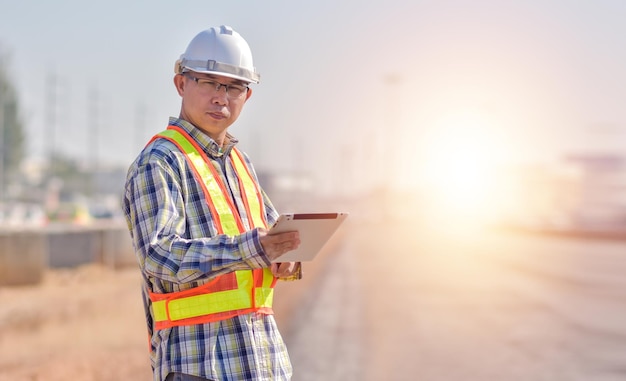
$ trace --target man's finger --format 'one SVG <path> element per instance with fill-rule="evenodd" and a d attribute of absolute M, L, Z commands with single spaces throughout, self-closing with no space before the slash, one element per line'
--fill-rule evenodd
<path fill-rule="evenodd" d="M 263 249 L 268 257 L 272 260 L 277 258 L 285 253 L 298 247 L 300 243 L 299 234 L 297 231 L 291 232 L 281 233 L 274 235 L 261 235 L 260 239 Z"/>

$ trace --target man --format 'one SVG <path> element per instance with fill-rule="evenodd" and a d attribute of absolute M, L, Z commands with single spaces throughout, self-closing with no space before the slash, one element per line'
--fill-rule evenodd
<path fill-rule="evenodd" d="M 298 232 L 267 235 L 267 229 L 276 221 L 278 214 L 261 188 L 249 158 L 235 147 L 237 140 L 227 132 L 252 94 L 250 84 L 259 82 L 248 43 L 228 25 L 202 31 L 192 41 L 176 63 L 174 85 L 182 100 L 179 118 L 170 118 L 168 128 L 152 139 L 129 168 L 123 204 L 125 215 L 143 276 L 142 293 L 148 326 L 154 380 L 290 380 L 292 371 L 288 354 L 273 317 L 271 307 L 274 285 L 277 279 L 300 279 L 300 263 L 272 263 L 281 255 L 299 246 Z"/>

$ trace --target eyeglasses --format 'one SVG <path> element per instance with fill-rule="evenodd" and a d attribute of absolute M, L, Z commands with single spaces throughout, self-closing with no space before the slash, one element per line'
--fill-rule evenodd
<path fill-rule="evenodd" d="M 231 84 L 223 84 L 213 80 L 209 78 L 199 78 L 187 73 L 182 74 L 193 80 L 198 84 L 200 90 L 208 94 L 217 93 L 222 87 L 225 88 L 226 95 L 230 99 L 235 99 L 240 98 L 243 94 L 247 92 L 248 86 L 235 85 Z"/>

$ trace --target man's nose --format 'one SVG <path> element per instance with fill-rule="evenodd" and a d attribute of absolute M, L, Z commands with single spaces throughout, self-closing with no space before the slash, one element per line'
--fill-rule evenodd
<path fill-rule="evenodd" d="M 221 85 L 214 94 L 213 97 L 213 101 L 216 103 L 222 104 L 226 104 L 228 101 L 227 93 L 226 91 L 226 87 L 222 85 Z"/>

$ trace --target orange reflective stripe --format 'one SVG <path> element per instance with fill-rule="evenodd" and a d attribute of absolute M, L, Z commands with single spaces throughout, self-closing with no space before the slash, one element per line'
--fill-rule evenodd
<path fill-rule="evenodd" d="M 253 312 L 272 314 L 273 289 L 276 279 L 269 268 L 251 270 L 241 270 L 219 276 L 205 284 L 188 290 L 164 294 L 149 293 L 152 304 L 152 313 L 156 329 L 218 321 L 242 314 Z M 243 225 L 242 220 L 222 180 L 208 157 L 194 139 L 184 129 L 168 125 L 168 129 L 154 136 L 151 141 L 161 138 L 169 140 L 184 154 L 189 165 L 201 186 L 219 234 L 234 236 L 242 233 L 246 230 Z M 250 227 L 267 227 L 262 195 L 241 153 L 233 148 L 230 156 L 238 181 Z"/>
<path fill-rule="evenodd" d="M 242 154 L 234 147 L 231 152 L 231 159 L 236 172 L 239 178 L 240 187 L 248 218 L 252 220 L 254 226 L 267 228 L 266 220 L 263 205 L 264 207 L 262 196 L 257 184 L 254 180 L 248 168 L 245 164 Z M 254 196 L 255 202 L 247 201 Z"/>

